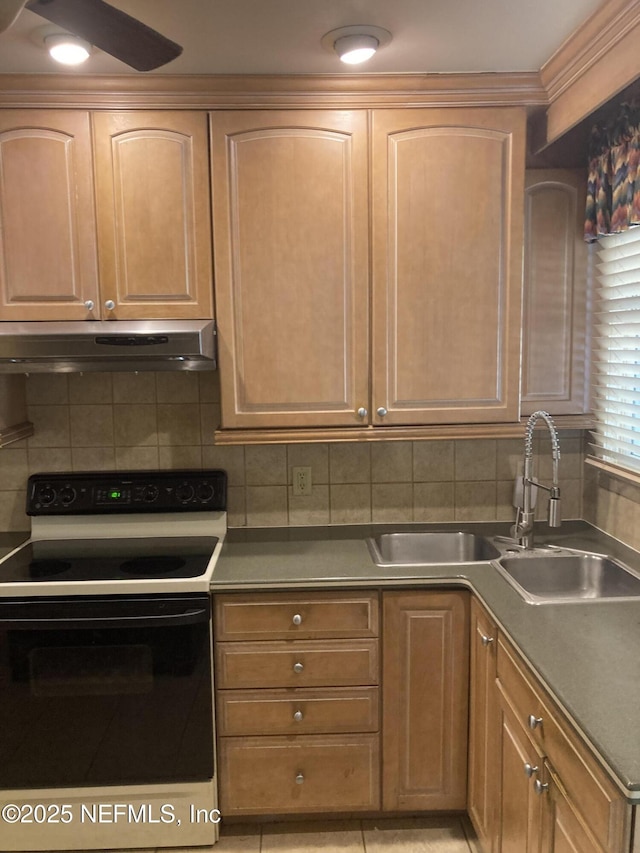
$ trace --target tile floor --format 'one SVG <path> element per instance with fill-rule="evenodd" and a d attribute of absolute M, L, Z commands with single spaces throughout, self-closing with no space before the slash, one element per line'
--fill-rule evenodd
<path fill-rule="evenodd" d="M 478 850 L 472 828 L 466 819 L 455 817 L 430 817 L 376 820 L 361 820 L 229 826 L 223 829 L 219 843 L 211 848 L 211 853 L 315 853 L 320 850 L 326 853 L 471 853 Z"/>

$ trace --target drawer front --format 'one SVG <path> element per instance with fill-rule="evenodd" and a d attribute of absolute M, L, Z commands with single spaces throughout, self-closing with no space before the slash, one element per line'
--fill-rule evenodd
<path fill-rule="evenodd" d="M 220 735 L 266 735 L 358 732 L 373 732 L 378 730 L 379 704 L 378 689 L 364 687 L 350 688 L 333 688 L 289 690 L 264 690 L 218 691 L 217 726 Z"/>
<path fill-rule="evenodd" d="M 545 711 L 541 699 L 524 675 L 519 664 L 501 637 L 498 641 L 497 656 L 497 674 L 501 691 L 505 696 L 511 705 L 517 718 L 528 732 L 530 737 L 539 747 L 543 747 L 545 727 L 548 722 L 548 715 Z M 542 720 L 534 725 L 533 720 Z"/>
<path fill-rule="evenodd" d="M 283 642 L 261 643 L 217 643 L 216 648 L 216 681 L 218 689 L 230 689 L 276 687 L 296 687 L 377 685 L 378 679 L 378 640 L 336 641 L 323 642 L 303 641 L 292 643 Z"/>
<path fill-rule="evenodd" d="M 350 594 L 328 592 L 319 593 L 267 595 L 222 595 L 216 597 L 215 618 L 215 635 L 218 640 L 256 640 L 376 637 L 378 633 L 378 601 L 376 593 Z"/>
<path fill-rule="evenodd" d="M 219 763 L 221 811 L 224 815 L 239 814 L 267 814 L 369 810 L 376 810 L 380 807 L 379 782 L 379 747 L 377 735 L 356 735 L 352 736 L 314 736 L 291 739 L 287 737 L 241 738 L 220 738 Z"/>

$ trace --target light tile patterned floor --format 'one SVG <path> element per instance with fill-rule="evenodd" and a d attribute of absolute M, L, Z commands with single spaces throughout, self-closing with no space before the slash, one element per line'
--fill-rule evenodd
<path fill-rule="evenodd" d="M 218 844 L 212 849 L 212 853 L 314 853 L 319 850 L 328 853 L 470 853 L 476 850 L 474 834 L 467 820 L 453 817 L 418 818 L 350 821 L 267 824 L 260 826 L 229 827 L 223 834 Z"/>

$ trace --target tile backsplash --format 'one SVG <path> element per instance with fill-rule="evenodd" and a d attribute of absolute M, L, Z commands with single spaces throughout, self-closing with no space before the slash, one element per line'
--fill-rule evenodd
<path fill-rule="evenodd" d="M 512 495 L 514 479 L 522 460 L 524 441 L 511 439 L 400 441 L 274 445 L 214 446 L 213 435 L 220 418 L 218 373 L 33 374 L 27 380 L 28 416 L 35 428 L 34 436 L 0 450 L 0 530 L 28 530 L 29 524 L 24 512 L 25 487 L 28 474 L 40 471 L 221 467 L 229 473 L 229 526 L 262 526 L 502 520 L 513 519 Z M 562 512 L 564 519 L 583 517 L 583 468 L 582 435 L 578 430 L 561 432 L 561 462 Z M 309 496 L 294 496 L 292 468 L 299 466 L 311 467 L 312 489 Z M 534 442 L 539 456 L 538 475 L 544 483 L 551 477 L 549 444 L 543 435 Z M 544 496 L 537 513 L 543 518 L 546 501 Z"/>

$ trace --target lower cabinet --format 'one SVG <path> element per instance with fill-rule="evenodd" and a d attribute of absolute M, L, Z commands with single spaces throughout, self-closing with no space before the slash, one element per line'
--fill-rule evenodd
<path fill-rule="evenodd" d="M 499 635 L 497 649 L 497 681 L 500 697 L 499 728 L 499 784 L 497 808 L 499 825 L 499 839 L 497 850 L 501 853 L 604 853 L 623 853 L 630 849 L 631 811 L 622 794 L 608 777 L 564 718 L 561 712 L 507 640 Z"/>
<path fill-rule="evenodd" d="M 378 593 L 314 592 L 302 594 L 217 595 L 215 624 L 216 704 L 218 739 L 218 776 L 221 812 L 224 816 L 262 814 L 375 811 L 380 807 L 378 611 Z"/>
<path fill-rule="evenodd" d="M 465 591 L 423 591 L 392 591 L 383 593 L 383 808 L 390 811 L 414 810 L 465 810 L 467 797 L 467 752 L 469 657 L 469 593 Z"/>

